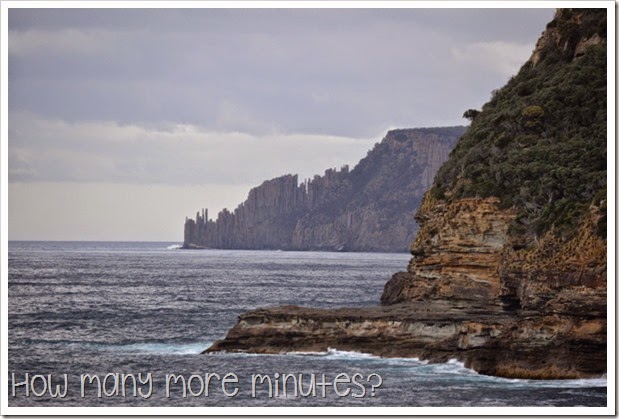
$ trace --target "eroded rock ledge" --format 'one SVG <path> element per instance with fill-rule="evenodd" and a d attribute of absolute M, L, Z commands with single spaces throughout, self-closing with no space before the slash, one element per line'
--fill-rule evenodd
<path fill-rule="evenodd" d="M 605 324 L 598 318 L 564 315 L 543 316 L 536 313 L 507 313 L 498 308 L 473 308 L 468 303 L 455 302 L 409 303 L 368 308 L 347 308 L 325 310 L 288 306 L 255 310 L 242 315 L 235 327 L 231 329 L 225 339 L 217 342 L 204 352 L 226 351 L 233 352 L 279 353 L 297 351 L 325 351 L 329 348 L 370 353 L 386 357 L 415 357 L 441 363 L 456 358 L 482 374 L 519 378 L 574 378 L 598 376 L 602 373 L 600 367 L 605 365 Z"/>
<path fill-rule="evenodd" d="M 329 348 L 365 352 L 387 357 L 416 357 L 440 363 L 455 358 L 481 373 L 506 377 L 542 379 L 596 377 L 606 372 L 606 300 L 605 271 L 600 270 L 600 255 L 606 250 L 585 231 L 592 226 L 583 225 L 580 240 L 588 247 L 579 260 L 574 254 L 575 244 L 570 242 L 558 247 L 554 242 L 555 263 L 540 270 L 540 265 L 513 262 L 528 258 L 513 249 L 506 231 L 513 212 L 499 210 L 496 199 L 464 199 L 445 206 L 427 196 L 418 215 L 422 229 L 412 247 L 417 257 L 413 258 L 406 272 L 397 273 L 386 285 L 382 298 L 383 306 L 362 308 L 318 309 L 289 306 L 260 309 L 243 314 L 225 338 L 204 352 L 226 351 L 235 352 L 280 353 L 295 351 L 325 351 Z M 584 284 L 558 271 L 562 267 L 578 273 Z M 518 269 L 518 287 L 514 287 L 514 271 L 505 269 L 506 260 Z M 560 253 L 570 250 L 570 260 L 561 260 Z M 557 276 L 554 283 L 545 279 L 550 274 Z M 550 251 L 542 245 L 538 251 Z"/>
<path fill-rule="evenodd" d="M 482 374 L 514 378 L 551 379 L 598 377 L 606 371 L 606 323 L 601 316 L 577 316 L 566 314 L 542 315 L 538 313 L 507 313 L 497 308 L 489 309 L 485 308 L 473 309 L 457 302 L 414 304 L 406 303 L 383 307 L 326 310 L 288 306 L 254 310 L 240 316 L 238 322 L 229 332 L 225 339 L 218 341 L 204 352 L 226 352 L 281 353 L 300 351 L 325 351 L 329 348 L 369 353 L 385 357 L 415 357 L 433 362 L 445 362 L 450 359 L 457 359 Z"/>

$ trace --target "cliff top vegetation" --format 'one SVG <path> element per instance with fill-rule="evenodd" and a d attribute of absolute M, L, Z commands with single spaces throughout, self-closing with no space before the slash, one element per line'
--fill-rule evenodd
<path fill-rule="evenodd" d="M 467 197 L 500 197 L 502 207 L 516 207 L 519 216 L 512 227 L 512 233 L 539 236 L 551 229 L 565 237 L 573 233 L 591 203 L 599 206 L 603 214 L 598 226 L 598 235 L 606 237 L 606 146 L 607 136 L 606 9 L 560 9 L 548 25 L 531 58 L 503 88 L 493 91 L 490 99 L 479 112 L 465 111 L 472 123 L 438 173 L 431 192 L 435 198 L 449 200 Z"/>

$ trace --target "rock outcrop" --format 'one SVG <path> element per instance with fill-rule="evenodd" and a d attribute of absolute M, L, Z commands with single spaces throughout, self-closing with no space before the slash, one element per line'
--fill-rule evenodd
<path fill-rule="evenodd" d="M 521 71 L 484 106 L 436 176 L 417 213 L 420 229 L 410 249 L 413 256 L 405 272 L 396 273 L 384 288 L 380 307 L 326 310 L 292 307 L 261 309 L 244 314 L 224 340 L 215 343 L 209 350 L 272 352 L 323 350 L 329 347 L 368 352 L 384 356 L 407 356 L 439 361 L 456 358 L 483 374 L 524 378 L 570 378 L 600 376 L 606 372 L 607 347 L 606 142 L 606 35 L 604 10 L 589 9 L 559 10 Z"/>
<path fill-rule="evenodd" d="M 402 129 L 389 131 L 383 140 L 379 143 L 350 171 L 346 165 L 341 170 L 329 169 L 321 176 L 316 176 L 299 184 L 297 175 L 287 175 L 267 181 L 250 191 L 247 200 L 231 212 L 222 210 L 215 221 L 209 220 L 207 210 L 197 213 L 195 220 L 185 219 L 184 248 L 208 247 L 213 248 L 351 251 L 405 251 L 417 230 L 413 217 L 425 191 L 431 184 L 436 173 L 463 132 L 465 127 Z"/>
<path fill-rule="evenodd" d="M 411 252 L 414 256 L 406 273 L 396 274 L 395 278 L 387 284 L 381 300 L 384 305 L 410 300 L 445 299 L 461 299 L 482 302 L 487 305 L 496 304 L 501 288 L 499 273 L 501 254 L 507 240 L 509 226 L 515 217 L 514 210 L 501 211 L 498 207 L 498 198 L 467 198 L 452 203 L 438 202 L 428 195 L 417 214 L 417 219 L 422 227 L 411 248 Z"/>
<path fill-rule="evenodd" d="M 605 372 L 606 341 L 605 336 L 606 324 L 600 317 L 559 315 L 547 316 L 532 312 L 518 315 L 504 311 L 496 306 L 477 306 L 454 300 L 434 300 L 367 308 L 317 309 L 288 306 L 254 310 L 240 316 L 238 322 L 229 332 L 224 340 L 218 341 L 204 352 L 230 351 L 234 352 L 277 353 L 297 351 L 325 351 L 329 348 L 352 351 L 361 351 L 387 357 L 415 357 L 435 362 L 444 362 L 455 358 L 481 373 L 506 377 L 543 379 L 596 377 Z"/>

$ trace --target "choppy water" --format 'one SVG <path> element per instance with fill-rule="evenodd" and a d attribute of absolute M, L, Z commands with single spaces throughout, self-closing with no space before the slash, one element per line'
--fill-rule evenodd
<path fill-rule="evenodd" d="M 325 353 L 273 355 L 237 354 L 199 354 L 214 340 L 222 338 L 241 312 L 258 307 L 287 304 L 324 307 L 377 305 L 383 286 L 392 273 L 404 269 L 410 256 L 403 254 L 383 254 L 212 250 L 182 251 L 172 243 L 23 242 L 9 242 L 9 406 L 455 406 L 606 406 L 606 379 L 550 381 L 512 380 L 479 375 L 456 362 L 429 364 L 412 359 L 385 359 L 364 354 L 331 350 Z M 64 384 L 64 373 L 69 384 L 65 398 L 35 395 L 43 392 L 43 377 L 36 378 L 34 392 L 27 396 L 25 386 L 15 387 L 16 397 L 12 396 L 12 372 L 17 383 L 38 374 L 51 376 L 54 384 Z M 97 374 L 101 380 L 112 373 L 125 374 L 128 385 L 125 397 L 114 392 L 115 376 L 109 375 L 100 398 L 94 385 L 86 382 L 82 398 L 81 374 Z M 308 392 L 311 375 L 330 384 L 341 373 L 337 393 L 332 386 L 318 386 L 314 395 L 293 394 L 294 381 L 289 378 L 286 396 L 277 374 L 293 374 L 304 394 Z M 239 388 L 235 396 L 227 397 L 217 379 L 212 377 L 208 398 L 201 386 L 207 373 L 233 374 L 225 388 L 229 395 Z M 184 398 L 181 381 L 170 381 L 170 394 L 166 395 L 166 374 L 182 375 L 187 381 L 194 376 Z M 252 395 L 252 378 L 256 374 L 269 375 L 273 382 L 271 398 L 265 381 Z M 130 373 L 136 378 L 136 388 L 146 394 L 152 383 L 152 394 L 147 398 L 134 394 Z M 140 384 L 138 373 L 143 373 L 144 385 Z M 151 372 L 152 382 L 145 378 Z"/>

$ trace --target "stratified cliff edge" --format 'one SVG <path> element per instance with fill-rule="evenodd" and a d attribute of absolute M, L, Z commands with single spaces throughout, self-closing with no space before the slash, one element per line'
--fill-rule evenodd
<path fill-rule="evenodd" d="M 481 373 L 510 377 L 533 378 L 566 378 L 598 376 L 606 372 L 607 317 L 606 272 L 606 11 L 593 9 L 560 9 L 541 36 L 529 62 L 479 111 L 468 112 L 474 122 L 436 175 L 432 188 L 426 193 L 416 216 L 421 227 L 411 247 L 412 259 L 406 271 L 398 273 L 386 284 L 379 307 L 324 310 L 296 307 L 261 308 L 242 315 L 224 340 L 215 343 L 208 351 L 224 350 L 235 351 L 278 352 L 296 350 L 325 350 L 329 347 L 373 353 L 385 356 L 408 356 L 440 361 L 455 357 Z"/>
<path fill-rule="evenodd" d="M 355 251 L 405 251 L 417 230 L 414 214 L 421 201 L 424 192 L 432 183 L 434 176 L 464 131 L 465 127 L 445 127 L 440 128 L 400 129 L 390 131 L 351 171 L 346 165 L 339 171 L 329 168 L 322 177 L 317 175 L 299 185 L 297 175 L 287 175 L 267 181 L 250 191 L 247 199 L 232 212 L 222 210 L 215 221 L 208 220 L 208 211 L 196 214 L 196 220 L 187 219 L 185 223 L 184 248 L 206 247 L 211 248 L 304 250 Z"/>

